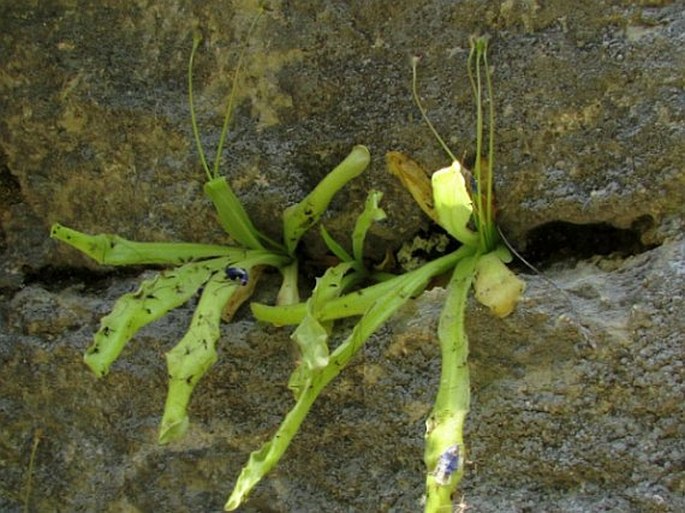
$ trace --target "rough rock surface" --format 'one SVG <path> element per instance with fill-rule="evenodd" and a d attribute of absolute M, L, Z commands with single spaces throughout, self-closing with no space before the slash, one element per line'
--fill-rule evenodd
<path fill-rule="evenodd" d="M 390 150 L 403 150 L 433 170 L 448 163 L 411 102 L 409 55 L 421 54 L 419 89 L 432 118 L 457 155 L 473 153 L 473 112 L 465 69 L 469 34 L 487 32 L 492 36 L 497 132 L 498 219 L 514 243 L 522 247 L 532 230 L 554 222 L 574 223 L 573 237 L 548 252 L 567 257 L 544 272 L 564 293 L 539 276 L 526 276 L 528 289 L 514 316 L 496 321 L 474 303 L 469 314 L 473 400 L 468 424 L 469 464 L 455 508 L 480 512 L 575 511 L 677 512 L 685 510 L 684 337 L 685 244 L 682 237 L 685 186 L 683 133 L 685 13 L 682 2 L 540 2 L 536 1 L 272 2 L 249 42 L 233 126 L 221 166 L 257 224 L 278 237 L 276 215 L 302 196 L 357 143 L 367 144 L 375 157 L 369 170 L 337 196 L 325 225 L 343 239 L 371 187 L 383 190 L 388 221 L 374 229 L 373 253 L 397 248 L 428 223 L 384 167 L 383 154 Z M 110 232 L 138 240 L 224 241 L 201 189 L 204 178 L 192 142 L 187 104 L 186 67 L 194 29 L 205 38 L 196 62 L 196 98 L 205 144 L 216 144 L 237 54 L 256 9 L 253 1 L 17 2 L 0 6 L 0 398 L 0 511 L 22 512 L 32 444 L 37 441 L 29 505 L 33 511 L 219 511 L 247 455 L 271 434 L 292 401 L 286 384 L 294 359 L 287 331 L 257 325 L 244 308 L 237 322 L 224 326 L 219 362 L 199 386 L 191 405 L 192 425 L 186 440 L 165 448 L 155 443 L 167 383 L 163 355 L 182 334 L 193 310 L 185 306 L 139 333 L 105 380 L 95 380 L 80 361 L 82 352 L 113 300 L 141 280 L 139 275 L 104 271 L 46 236 L 55 220 L 89 233 Z M 363 354 L 321 397 L 280 465 L 258 487 L 242 511 L 419 511 L 423 491 L 422 426 L 435 392 L 439 360 L 434 327 L 444 295 L 437 287 L 406 308 L 367 344 Z M 603 255 L 581 259 L 573 250 L 597 238 L 596 225 L 631 230 L 630 246 L 613 236 L 601 241 Z M 315 236 L 304 241 L 308 254 L 321 255 L 321 244 Z M 554 234 L 542 231 L 536 244 L 560 244 Z M 269 300 L 268 286 L 256 299 Z"/>

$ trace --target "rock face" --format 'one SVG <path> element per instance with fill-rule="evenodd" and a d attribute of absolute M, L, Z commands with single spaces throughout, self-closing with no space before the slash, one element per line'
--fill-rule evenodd
<path fill-rule="evenodd" d="M 343 240 L 371 188 L 383 190 L 387 220 L 374 229 L 371 255 L 397 248 L 428 224 L 409 196 L 384 169 L 383 153 L 401 149 L 434 170 L 448 163 L 411 102 L 409 55 L 422 54 L 418 84 L 431 118 L 457 155 L 473 153 L 474 117 L 465 65 L 470 34 L 489 32 L 495 81 L 498 220 L 519 248 L 535 228 L 539 244 L 566 259 L 544 272 L 558 288 L 539 276 L 527 276 L 526 296 L 512 316 L 498 321 L 473 303 L 469 318 L 473 395 L 467 442 L 471 448 L 459 503 L 479 512 L 561 511 L 685 511 L 683 335 L 685 290 L 683 96 L 685 13 L 681 2 L 579 3 L 509 0 L 498 2 L 272 2 L 249 40 L 233 124 L 221 166 L 256 223 L 277 238 L 276 215 L 306 194 L 356 143 L 367 144 L 375 157 L 370 169 L 337 196 L 324 223 Z M 185 331 L 193 308 L 183 308 L 142 331 L 103 381 L 90 377 L 80 358 L 100 318 L 141 277 L 104 271 L 46 237 L 55 220 L 89 233 L 108 232 L 139 240 L 225 241 L 201 190 L 204 179 L 191 138 L 185 74 L 194 30 L 205 37 L 196 61 L 195 90 L 203 141 L 213 156 L 237 56 L 256 11 L 256 2 L 153 2 L 17 4 L 0 8 L 0 243 L 1 259 L 0 380 L 0 511 L 23 511 L 32 444 L 36 447 L 28 505 L 35 511 L 219 511 L 247 455 L 271 434 L 293 400 L 285 384 L 294 362 L 288 332 L 257 325 L 247 312 L 225 328 L 219 362 L 199 386 L 191 406 L 191 431 L 183 442 L 164 448 L 155 443 L 167 383 L 163 355 Z M 242 511 L 419 511 L 423 491 L 422 426 L 435 393 L 439 365 L 435 326 L 443 296 L 438 288 L 420 297 L 366 344 L 364 355 L 323 394 L 278 468 L 264 480 Z M 606 255 L 580 259 L 574 249 L 596 239 L 598 226 L 629 231 L 633 244 L 611 234 L 588 246 Z M 544 227 L 551 223 L 574 223 L 573 237 L 562 242 Z M 320 257 L 322 245 L 314 235 L 303 244 L 308 254 Z"/>

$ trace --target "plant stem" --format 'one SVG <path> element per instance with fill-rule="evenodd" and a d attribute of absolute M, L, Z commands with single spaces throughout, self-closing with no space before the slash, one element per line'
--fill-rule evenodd
<path fill-rule="evenodd" d="M 417 66 L 419 58 L 415 56 L 412 60 L 412 95 L 417 106 L 418 107 L 423 119 L 443 149 L 451 159 L 453 161 L 457 160 L 455 156 L 441 137 L 428 117 L 424 107 L 422 105 L 417 90 Z"/>
<path fill-rule="evenodd" d="M 303 200 L 285 209 L 283 213 L 283 231 L 284 241 L 288 254 L 293 254 L 302 235 L 316 223 L 328 206 L 334 195 L 351 180 L 361 174 L 366 168 L 370 162 L 370 154 L 367 147 L 360 145 L 356 145 L 343 161 L 325 176 L 317 185 Z"/>
<path fill-rule="evenodd" d="M 212 178 L 203 148 L 201 143 L 194 105 L 193 83 L 192 76 L 195 54 L 203 37 L 197 32 L 193 37 L 193 44 L 188 66 L 188 85 L 189 105 L 192 129 L 194 138 L 202 166 L 205 171 L 208 180 L 211 180 Z"/>
<path fill-rule="evenodd" d="M 495 226 L 494 211 L 494 191 L 493 178 L 494 156 L 494 107 L 492 95 L 492 82 L 487 60 L 487 52 L 488 38 L 484 36 L 471 39 L 471 49 L 468 61 L 468 73 L 476 106 L 476 156 L 474 168 L 474 174 L 476 182 L 476 189 L 472 194 L 476 204 L 475 221 L 480 240 L 480 247 L 482 251 L 486 252 L 494 249 L 498 240 L 498 234 Z M 488 116 L 488 139 L 487 168 L 483 169 L 482 155 L 483 147 L 484 118 L 483 113 L 483 89 L 481 67 L 485 68 L 485 75 L 487 98 L 489 103 Z"/>
<path fill-rule="evenodd" d="M 263 13 L 263 8 L 259 12 L 255 17 L 248 31 L 245 44 L 241 50 L 233 77 L 230 94 L 226 109 L 224 120 L 213 166 L 212 176 L 217 177 L 219 173 L 219 168 L 223 146 L 227 135 L 228 129 L 232 116 L 234 103 L 238 82 L 239 76 L 247 46 L 247 42 L 254 30 L 258 21 Z"/>
<path fill-rule="evenodd" d="M 488 167 L 486 179 L 486 197 L 487 203 L 485 224 L 489 232 L 488 234 L 491 239 L 490 245 L 494 247 L 494 240 L 497 238 L 492 229 L 495 225 L 494 212 L 494 176 L 493 172 L 494 168 L 494 130 L 495 124 L 494 103 L 492 83 L 492 78 L 487 59 L 487 43 L 482 51 L 482 57 L 485 68 L 486 86 L 489 105 L 488 140 Z"/>
<path fill-rule="evenodd" d="M 209 181 L 219 176 L 219 170 L 221 155 L 232 115 L 238 80 L 245 52 L 246 52 L 247 42 L 241 49 L 231 85 L 231 90 L 225 113 L 224 120 L 214 161 L 211 172 L 210 170 L 200 138 L 196 115 L 194 105 L 193 82 L 192 78 L 195 54 L 203 37 L 199 33 L 195 33 L 193 37 L 193 44 L 188 66 L 188 85 L 189 105 L 193 134 L 201 163 Z M 246 39 L 247 41 L 253 32 L 257 22 L 263 13 L 261 7 L 259 13 L 255 17 L 247 33 Z"/>

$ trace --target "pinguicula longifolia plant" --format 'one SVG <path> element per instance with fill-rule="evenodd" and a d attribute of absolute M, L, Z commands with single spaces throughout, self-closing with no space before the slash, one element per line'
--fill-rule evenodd
<path fill-rule="evenodd" d="M 503 265 L 510 258 L 505 247 L 501 245 L 494 221 L 492 174 L 494 121 L 491 81 L 486 59 L 487 39 L 474 39 L 468 67 L 477 107 L 476 153 L 481 156 L 483 139 L 482 70 L 484 66 L 489 104 L 488 160 L 485 168 L 478 157 L 472 177 L 453 156 L 427 118 L 416 93 L 416 68 L 413 75 L 413 92 L 424 118 L 453 161 L 451 166 L 435 173 L 431 181 L 415 172 L 419 166 L 395 151 L 387 156 L 390 164 L 427 214 L 463 245 L 459 249 L 399 276 L 367 270 L 362 260 L 365 237 L 372 224 L 386 217 L 379 205 L 381 194 L 372 190 L 353 230 L 351 254 L 321 226 L 321 237 L 340 262 L 320 276 L 309 300 L 300 303 L 297 294 L 298 267 L 296 249 L 303 234 L 317 223 L 336 192 L 366 168 L 370 159 L 368 149 L 358 145 L 308 196 L 283 212 L 283 242 L 272 241 L 255 227 L 225 177 L 219 175 L 219 164 L 230 121 L 243 52 L 239 58 L 215 158 L 211 170 L 201 144 L 193 102 L 192 75 L 194 57 L 201 39 L 195 36 L 188 69 L 191 122 L 200 160 L 208 179 L 203 190 L 216 209 L 220 223 L 234 244 L 224 245 L 194 243 L 150 243 L 130 241 L 114 235 L 88 235 L 55 223 L 50 236 L 69 244 L 104 265 L 134 265 L 147 264 L 175 266 L 142 283 L 139 289 L 120 298 L 102 323 L 85 355 L 85 362 L 98 377 L 103 377 L 136 331 L 201 293 L 189 330 L 177 346 L 167 353 L 169 388 L 158 440 L 163 444 L 182 437 L 188 427 L 187 407 L 193 388 L 214 363 L 221 319 L 229 320 L 242 302 L 249 298 L 265 266 L 279 269 L 284 279 L 273 306 L 251 303 L 252 314 L 259 320 L 277 325 L 298 325 L 292 335 L 301 355 L 288 383 L 296 402 L 272 438 L 250 455 L 225 506 L 227 512 L 240 507 L 256 484 L 279 462 L 320 392 L 348 365 L 369 337 L 409 299 L 421 293 L 433 277 L 452 272 L 438 332 L 442 355 L 441 379 L 434 408 L 427 422 L 425 461 L 428 469 L 426 512 L 448 511 L 451 507 L 451 497 L 462 475 L 464 458 L 463 423 L 469 408 L 468 347 L 464 326 L 466 298 L 473 283 L 478 300 L 490 307 L 497 316 L 511 313 L 525 285 Z M 350 334 L 332 352 L 327 344 L 336 318 L 360 316 Z M 360 284 L 370 281 L 375 283 L 360 289 Z"/>
<path fill-rule="evenodd" d="M 193 60 L 201 40 L 201 36 L 195 35 L 188 70 L 188 82 L 193 132 L 202 165 L 208 177 L 203 190 L 216 209 L 219 221 L 234 245 L 224 245 L 182 242 L 135 242 L 110 234 L 89 235 L 56 223 L 51 227 L 51 237 L 68 244 L 103 265 L 147 265 L 176 266 L 142 282 L 138 289 L 119 298 L 110 314 L 104 317 L 90 347 L 86 350 L 84 361 L 98 378 L 105 376 L 128 342 L 144 326 L 158 319 L 200 293 L 200 297 L 188 330 L 180 342 L 166 354 L 169 376 L 169 387 L 159 434 L 159 442 L 164 444 L 182 437 L 189 426 L 187 407 L 193 390 L 201 378 L 217 360 L 215 346 L 220 334 L 221 319 L 229 320 L 241 304 L 250 297 L 259 279 L 263 267 L 277 268 L 283 275 L 282 291 L 297 290 L 297 260 L 295 251 L 300 239 L 319 219 L 336 192 L 368 166 L 370 156 L 366 146 L 355 146 L 351 152 L 302 202 L 287 209 L 283 214 L 283 243 L 273 241 L 255 227 L 226 178 L 218 173 L 223 146 L 230 122 L 240 65 L 245 51 L 240 53 L 216 154 L 211 170 L 201 144 L 195 114 L 192 83 Z M 281 302 L 292 301 L 292 293 L 278 294 Z"/>
<path fill-rule="evenodd" d="M 468 67 L 476 105 L 476 164 L 472 175 L 457 160 L 429 121 L 416 93 L 416 66 L 413 70 L 412 90 L 418 106 L 429 127 L 453 161 L 451 165 L 434 173 L 430 180 L 417 164 L 398 152 L 388 153 L 390 171 L 399 176 L 424 211 L 462 245 L 459 249 L 400 276 L 383 276 L 376 284 L 345 294 L 342 283 L 347 276 L 351 285 L 358 268 L 358 250 L 352 257 L 322 230 L 328 248 L 344 262 L 329 270 L 318 283 L 312 298 L 305 303 L 277 306 L 251 303 L 252 312 L 257 319 L 277 325 L 298 325 L 293 335 L 300 345 L 302 359 L 289 381 L 297 402 L 272 439 L 251 455 L 239 478 L 226 506 L 227 511 L 236 509 L 255 485 L 278 461 L 319 393 L 346 366 L 368 338 L 407 301 L 423 291 L 432 278 L 448 272 L 452 274 L 438 328 L 442 359 L 440 381 L 435 403 L 426 424 L 426 445 L 424 459 L 427 469 L 425 512 L 430 513 L 451 511 L 453 495 L 463 474 L 463 463 L 466 455 L 463 428 L 470 401 L 467 337 L 464 324 L 468 293 L 473 285 L 476 298 L 501 318 L 512 312 L 526 285 L 504 265 L 512 258 L 502 242 L 495 224 L 494 197 L 492 177 L 494 157 L 494 115 L 491 78 L 487 63 L 487 38 L 472 38 Z M 350 334 L 331 354 L 326 344 L 332 321 L 350 316 L 361 316 Z M 488 105 L 487 164 L 482 161 L 484 133 L 483 104 L 484 88 Z M 309 340 L 317 339 L 316 343 L 301 343 L 300 335 Z M 356 271 L 351 275 L 343 274 L 350 269 Z"/>

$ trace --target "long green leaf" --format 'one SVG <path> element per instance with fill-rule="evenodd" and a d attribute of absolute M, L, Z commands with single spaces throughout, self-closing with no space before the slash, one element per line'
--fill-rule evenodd
<path fill-rule="evenodd" d="M 149 280 L 145 280 L 135 292 L 125 294 L 117 300 L 111 313 L 101 319 L 101 323 L 92 343 L 85 353 L 84 361 L 97 377 L 104 376 L 123 349 L 126 343 L 144 326 L 161 317 L 169 311 L 186 302 L 209 277 L 229 264 L 230 258 L 223 257 L 212 260 L 187 264 L 171 271 L 162 272 Z"/>
<path fill-rule="evenodd" d="M 300 349 L 300 362 L 301 372 L 294 373 L 289 385 L 297 397 L 314 372 L 326 366 L 329 360 L 328 340 L 332 326 L 332 321 L 324 321 L 320 318 L 322 309 L 327 302 L 341 294 L 342 290 L 342 281 L 345 274 L 352 266 L 352 262 L 347 262 L 328 269 L 322 277 L 317 279 L 317 283 L 311 296 L 306 303 L 306 314 L 291 336 Z"/>
<path fill-rule="evenodd" d="M 464 246 L 458 250 L 428 263 L 408 273 L 345 295 L 327 302 L 322 309 L 321 320 L 334 320 L 352 316 L 361 315 L 376 301 L 386 293 L 398 286 L 399 281 L 407 276 L 419 276 L 427 281 L 434 277 L 449 271 L 462 258 L 475 252 L 475 248 L 468 246 Z M 277 325 L 289 325 L 298 324 L 303 319 L 306 312 L 305 303 L 283 306 L 271 306 L 254 302 L 250 304 L 253 315 L 259 320 Z M 418 289 L 413 294 L 419 293 Z"/>
<path fill-rule="evenodd" d="M 370 162 L 370 155 L 368 150 L 365 146 L 357 145 L 341 163 L 324 177 L 318 185 L 300 202 L 287 208 L 283 213 L 284 241 L 289 254 L 293 253 L 302 235 L 316 223 L 328 206 L 334 195 L 348 182 L 363 172 Z"/>
<path fill-rule="evenodd" d="M 349 262 L 353 261 L 353 258 L 341 244 L 336 241 L 333 237 L 328 231 L 322 223 L 320 226 L 320 233 L 327 247 L 340 261 L 345 262 Z"/>
<path fill-rule="evenodd" d="M 224 257 L 198 262 L 193 262 L 171 270 L 162 272 L 153 278 L 142 283 L 137 291 L 126 294 L 119 298 L 110 314 L 102 318 L 99 330 L 95 335 L 93 342 L 86 352 L 84 361 L 98 377 L 104 376 L 112 363 L 119 355 L 128 341 L 144 326 L 184 303 L 212 276 L 222 271 L 228 266 L 237 263 L 247 269 L 257 265 L 280 267 L 287 262 L 288 257 L 264 251 L 243 251 L 244 258 L 240 260 L 229 257 Z"/>
<path fill-rule="evenodd" d="M 352 235 L 353 251 L 354 258 L 358 265 L 363 268 L 363 249 L 366 236 L 368 230 L 374 222 L 382 221 L 386 218 L 385 212 L 378 205 L 383 195 L 381 191 L 371 191 L 368 195 L 366 200 L 365 207 L 362 213 L 358 218 Z"/>
<path fill-rule="evenodd" d="M 260 239 L 265 239 L 254 226 L 242 205 L 231 187 L 225 177 L 216 177 L 205 183 L 204 188 L 205 193 L 213 203 L 218 215 L 219 221 L 222 227 L 236 242 L 245 247 L 253 249 L 265 249 Z"/>
<path fill-rule="evenodd" d="M 164 444 L 180 438 L 185 434 L 189 424 L 187 409 L 191 394 L 201 378 L 217 360 L 215 346 L 220 333 L 221 314 L 224 306 L 240 285 L 233 282 L 228 282 L 216 275 L 207 282 L 192 319 L 190 327 L 180 342 L 166 354 L 169 377 L 169 387 L 159 435 L 159 443 Z"/>
<path fill-rule="evenodd" d="M 287 415 L 274 436 L 258 450 L 252 453 L 247 463 L 243 469 L 225 506 L 226 511 L 232 511 L 239 507 L 254 487 L 280 460 L 320 392 L 341 372 L 363 345 L 365 341 L 415 293 L 426 285 L 430 274 L 409 273 L 399 278 L 394 288 L 388 290 L 367 308 L 351 333 L 332 353 L 328 365 L 322 368 L 312 371 L 301 387 L 296 404 Z"/>
<path fill-rule="evenodd" d="M 465 330 L 465 312 L 469 290 L 474 276 L 478 256 L 467 256 L 457 264 L 447 290 L 447 297 L 439 320 L 438 335 L 441 351 L 441 372 L 438 393 L 431 413 L 426 423 L 426 442 L 424 458 L 427 467 L 430 471 L 426 478 L 427 495 L 425 513 L 437 513 L 452 510 L 452 495 L 463 473 L 463 467 L 460 463 L 465 457 L 463 437 L 463 427 L 470 403 L 469 372 L 467 360 L 468 356 L 468 342 Z M 447 473 L 439 467 L 444 466 L 445 458 L 457 457 Z"/>
<path fill-rule="evenodd" d="M 224 256 L 237 260 L 244 258 L 247 252 L 243 249 L 220 245 L 166 242 L 138 242 L 125 239 L 116 235 L 105 234 L 89 235 L 56 223 L 51 228 L 51 237 L 66 243 L 77 249 L 102 265 L 139 265 L 143 264 L 176 265 L 208 258 Z"/>

